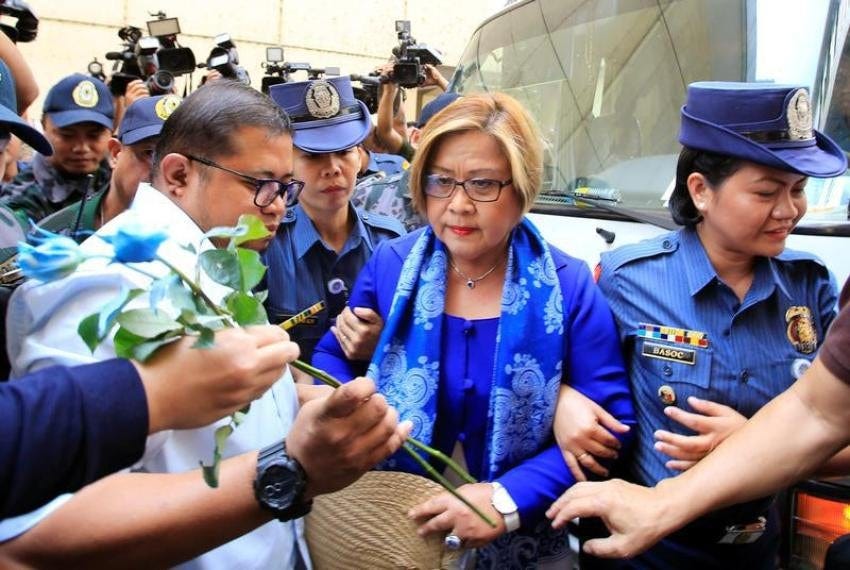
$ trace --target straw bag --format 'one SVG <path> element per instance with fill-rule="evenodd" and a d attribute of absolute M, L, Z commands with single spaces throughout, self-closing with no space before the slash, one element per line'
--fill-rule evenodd
<path fill-rule="evenodd" d="M 343 490 L 314 498 L 312 512 L 305 518 L 305 532 L 315 570 L 388 569 L 414 569 L 431 570 L 456 567 L 460 553 L 447 551 L 444 547 L 442 535 L 431 535 L 425 539 L 416 535 L 417 526 L 407 516 L 408 510 L 444 490 L 440 485 L 423 477 L 401 472 L 373 471 L 367 473 L 356 482 Z"/>

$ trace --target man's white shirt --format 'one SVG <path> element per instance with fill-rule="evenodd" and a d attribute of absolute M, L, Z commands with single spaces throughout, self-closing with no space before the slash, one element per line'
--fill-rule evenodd
<path fill-rule="evenodd" d="M 26 282 L 10 298 L 7 314 L 7 344 L 14 377 L 51 365 L 77 365 L 115 357 L 114 345 L 108 338 L 92 353 L 76 332 L 79 322 L 115 299 L 123 289 L 150 288 L 151 277 L 119 263 L 110 263 L 106 258 L 87 259 L 70 277 L 51 283 Z M 194 279 L 199 253 L 213 247 L 193 220 L 167 197 L 144 182 L 139 188 L 131 208 L 105 225 L 81 245 L 86 254 L 108 254 L 112 248 L 97 236 L 112 234 L 122 224 L 133 218 L 144 220 L 168 230 L 169 236 L 157 253 Z M 294 568 L 296 542 L 307 560 L 301 521 L 282 523 L 274 521 L 180 566 L 187 569 L 278 568 Z M 261 448 L 281 440 L 287 433 L 297 412 L 298 400 L 289 371 L 261 397 L 252 403 L 250 412 L 227 441 L 224 456 L 229 457 Z M 152 472 L 180 472 L 197 469 L 200 461 L 211 463 L 215 429 L 230 420 L 225 419 L 200 429 L 161 432 L 148 438 L 145 454 L 133 470 Z M 200 284 L 205 293 L 216 302 L 230 290 L 202 277 Z M 149 275 L 164 275 L 168 272 L 161 263 L 136 264 Z M 129 307 L 144 307 L 150 304 L 146 294 L 133 300 Z M 186 249 L 187 244 L 193 246 L 198 254 Z"/>

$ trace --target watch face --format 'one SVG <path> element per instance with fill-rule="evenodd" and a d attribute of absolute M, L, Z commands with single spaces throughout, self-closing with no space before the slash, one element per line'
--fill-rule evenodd
<path fill-rule="evenodd" d="M 499 489 L 494 491 L 492 498 L 492 505 L 500 514 L 509 514 L 516 511 L 515 507 L 504 489 Z"/>
<path fill-rule="evenodd" d="M 283 462 L 269 464 L 265 469 L 259 482 L 259 491 L 264 502 L 269 506 L 275 509 L 286 509 L 292 505 L 298 493 L 301 482 L 296 473 Z"/>

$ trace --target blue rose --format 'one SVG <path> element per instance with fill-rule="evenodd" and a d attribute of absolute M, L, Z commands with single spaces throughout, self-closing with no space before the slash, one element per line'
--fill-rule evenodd
<path fill-rule="evenodd" d="M 60 279 L 72 273 L 85 258 L 78 244 L 72 239 L 68 237 L 41 231 L 41 235 L 32 238 L 36 245 L 20 243 L 18 247 L 18 257 L 17 262 L 22 274 L 28 278 L 46 282 Z"/>
<path fill-rule="evenodd" d="M 138 220 L 134 220 L 120 226 L 114 235 L 103 236 L 103 239 L 111 244 L 115 250 L 114 260 L 123 263 L 132 263 L 149 262 L 155 260 L 157 251 L 162 242 L 166 240 L 169 235 L 163 230 L 158 228 L 152 229 Z"/>

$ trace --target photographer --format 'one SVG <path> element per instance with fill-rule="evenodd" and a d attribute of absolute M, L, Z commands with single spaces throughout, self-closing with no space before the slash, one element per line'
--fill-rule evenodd
<path fill-rule="evenodd" d="M 400 155 L 408 161 L 412 160 L 415 149 L 407 138 L 406 123 L 401 102 L 396 103 L 401 88 L 394 80 L 393 68 L 396 64 L 388 64 L 378 69 L 382 84 L 377 116 L 377 124 L 375 135 L 377 141 L 387 152 Z M 425 80 L 418 86 L 422 88 L 439 87 L 443 92 L 449 83 L 432 64 L 423 65 Z"/>

